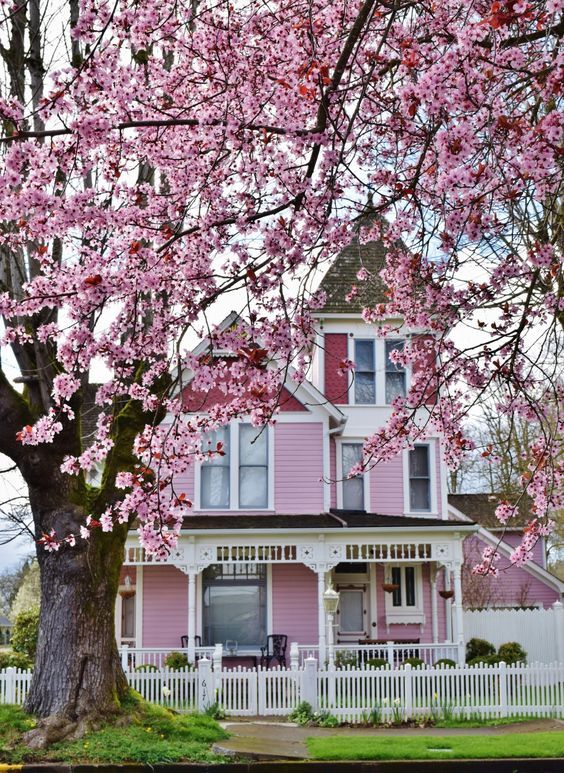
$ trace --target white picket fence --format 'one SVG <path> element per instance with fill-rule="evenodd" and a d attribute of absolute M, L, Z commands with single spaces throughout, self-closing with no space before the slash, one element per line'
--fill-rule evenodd
<path fill-rule="evenodd" d="M 319 670 L 315 659 L 307 658 L 303 667 L 294 669 L 250 669 L 212 670 L 210 660 L 199 661 L 197 670 L 128 671 L 128 682 L 149 701 L 181 711 L 203 710 L 215 703 L 230 716 L 287 716 L 302 701 L 309 702 L 314 710 L 328 712 L 343 721 L 362 722 L 371 717 L 386 722 L 399 722 L 407 719 L 428 717 L 437 718 L 483 719 L 518 717 L 549 717 L 564 718 L 564 664 L 506 664 L 428 668 L 424 666 L 413 668 L 409 665 L 395 669 L 348 668 L 340 670 Z M 0 702 L 21 704 L 25 699 L 32 673 L 11 668 L 0 671 Z"/>
<path fill-rule="evenodd" d="M 555 602 L 550 609 L 503 609 L 469 610 L 464 612 L 464 634 L 466 640 L 475 637 L 487 640 L 496 646 L 509 641 L 516 641 L 526 650 L 529 662 L 542 662 L 547 663 L 564 660 L 564 608 L 561 602 Z"/>

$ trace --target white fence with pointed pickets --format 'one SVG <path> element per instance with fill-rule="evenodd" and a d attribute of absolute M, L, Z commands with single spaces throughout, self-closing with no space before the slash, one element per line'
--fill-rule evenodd
<path fill-rule="evenodd" d="M 249 669 L 212 669 L 212 662 L 204 658 L 198 662 L 198 669 L 127 671 L 128 683 L 147 700 L 180 711 L 204 710 L 214 703 L 229 716 L 286 716 L 302 701 L 309 702 L 314 711 L 328 712 L 342 721 L 362 722 L 368 719 L 393 722 L 427 717 L 437 719 L 499 719 L 515 717 L 545 717 L 564 718 L 564 664 L 506 664 L 445 667 L 412 667 L 408 664 L 400 668 L 346 668 L 338 670 L 319 670 L 315 659 L 309 657 L 301 668 Z M 23 704 L 33 672 L 8 667 L 0 672 L 0 703 Z"/>

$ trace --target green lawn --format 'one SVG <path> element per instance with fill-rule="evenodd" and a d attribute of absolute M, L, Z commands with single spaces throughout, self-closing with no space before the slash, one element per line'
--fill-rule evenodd
<path fill-rule="evenodd" d="M 389 735 L 368 737 L 340 735 L 322 738 L 309 738 L 307 744 L 310 758 L 316 760 L 410 760 L 443 759 L 505 758 L 516 757 L 564 757 L 564 732 L 551 732 L 549 733 L 530 733 L 489 736 L 399 736 L 394 737 Z"/>
<path fill-rule="evenodd" d="M 211 752 L 211 744 L 227 736 L 215 720 L 203 715 L 179 715 L 164 708 L 147 704 L 134 698 L 131 707 L 131 723 L 123 727 L 108 726 L 90 734 L 79 740 L 55 744 L 45 751 L 31 751 L 21 743 L 21 734 L 35 724 L 35 720 L 25 715 L 20 707 L 0 705 L 0 763 L 44 762 L 81 763 L 118 763 L 135 762 L 148 764 L 169 763 L 180 761 L 219 762 L 225 760 Z"/>

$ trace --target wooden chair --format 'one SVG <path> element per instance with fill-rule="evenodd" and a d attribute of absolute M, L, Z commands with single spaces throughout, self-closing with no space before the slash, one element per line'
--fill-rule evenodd
<path fill-rule="evenodd" d="M 277 634 L 267 635 L 267 640 L 265 645 L 261 647 L 261 659 L 260 661 L 261 667 L 269 668 L 272 661 L 277 661 L 279 665 L 284 667 L 286 664 L 287 635 Z"/>
<path fill-rule="evenodd" d="M 182 635 L 181 638 L 181 647 L 185 649 L 186 648 L 188 647 L 188 635 Z M 200 647 L 202 646 L 201 641 L 201 636 L 195 634 L 194 638 L 196 647 Z"/>

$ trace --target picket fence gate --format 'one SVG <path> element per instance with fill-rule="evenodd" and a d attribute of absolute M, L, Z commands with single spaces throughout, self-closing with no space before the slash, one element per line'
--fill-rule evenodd
<path fill-rule="evenodd" d="M 564 664 L 505 664 L 446 667 L 412 667 L 408 664 L 398 669 L 348 668 L 334 671 L 317 669 L 317 660 L 310 657 L 300 669 L 232 669 L 212 670 L 211 662 L 206 659 L 199 661 L 197 670 L 130 671 L 126 674 L 130 685 L 149 701 L 181 711 L 202 711 L 214 705 L 230 716 L 287 716 L 302 701 L 308 702 L 314 711 L 330 713 L 342 721 L 354 723 L 368 720 L 397 723 L 405 720 L 422 718 L 499 719 L 514 717 L 547 717 L 564 718 Z M 28 690 L 32 672 L 13 668 L 0 671 L 0 703 L 23 704 Z"/>

